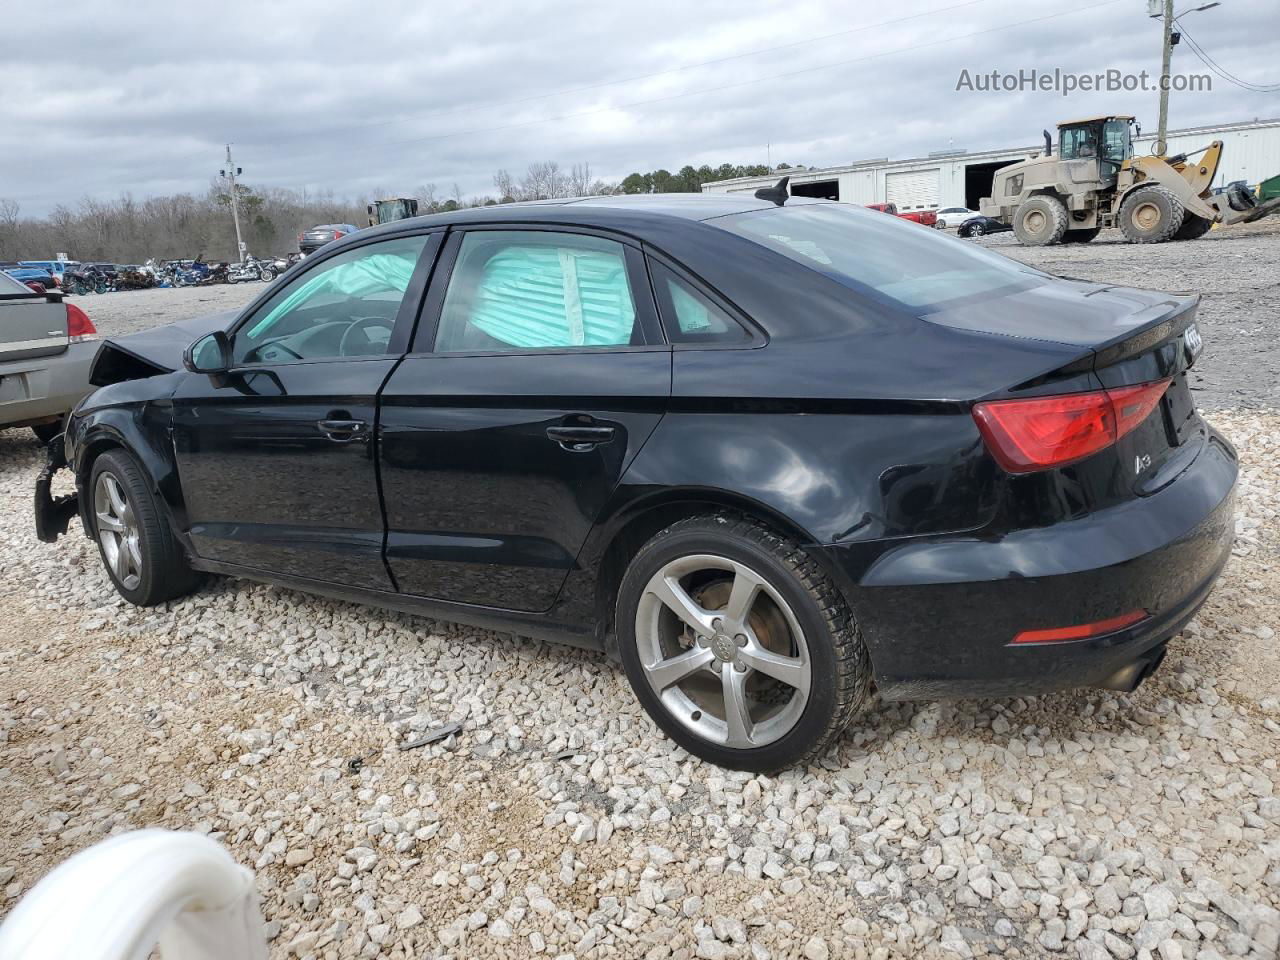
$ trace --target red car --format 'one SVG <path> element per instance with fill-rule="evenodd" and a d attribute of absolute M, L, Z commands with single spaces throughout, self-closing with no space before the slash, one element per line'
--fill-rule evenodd
<path fill-rule="evenodd" d="M 937 220 L 936 210 L 924 210 L 907 213 L 899 213 L 896 204 L 892 202 L 866 205 L 868 208 L 882 212 L 926 226 L 932 227 L 936 226 Z"/>

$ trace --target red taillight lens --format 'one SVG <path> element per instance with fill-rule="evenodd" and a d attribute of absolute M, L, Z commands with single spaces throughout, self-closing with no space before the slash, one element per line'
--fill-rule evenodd
<path fill-rule="evenodd" d="M 334 231 L 334 240 L 339 239 L 344 236 L 344 233 L 340 231 Z"/>
<path fill-rule="evenodd" d="M 85 312 L 75 304 L 65 304 L 67 313 L 68 337 L 73 342 L 78 342 L 96 337 L 97 333 L 95 326 Z"/>
<path fill-rule="evenodd" d="M 1056 628 L 1028 630 L 1019 632 L 1013 639 L 1013 644 L 1043 644 L 1067 642 L 1097 637 L 1116 632 L 1134 625 L 1148 617 L 1147 610 L 1137 609 L 1116 617 L 1087 624 Z"/>
<path fill-rule="evenodd" d="M 1012 473 L 1023 473 L 1066 465 L 1088 457 L 1108 447 L 1142 423 L 1160 401 L 1171 381 L 1162 381 L 1084 393 L 986 402 L 975 405 L 973 415 L 989 449 L 1004 469 Z"/>

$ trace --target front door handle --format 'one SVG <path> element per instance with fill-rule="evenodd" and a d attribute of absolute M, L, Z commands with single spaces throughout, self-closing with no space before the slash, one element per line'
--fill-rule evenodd
<path fill-rule="evenodd" d="M 576 452 L 589 451 L 597 445 L 611 441 L 617 432 L 614 426 L 556 425 L 547 428 L 546 433 L 549 438 L 559 443 L 567 450 Z"/>
<path fill-rule="evenodd" d="M 368 432 L 368 422 L 361 420 L 339 419 L 327 419 L 316 422 L 318 428 L 329 440 L 340 443 L 347 443 L 354 440 L 367 438 Z"/>

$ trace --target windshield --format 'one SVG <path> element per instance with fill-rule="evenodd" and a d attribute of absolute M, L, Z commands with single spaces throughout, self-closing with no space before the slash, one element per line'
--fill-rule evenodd
<path fill-rule="evenodd" d="M 938 231 L 848 204 L 809 204 L 715 218 L 710 223 L 752 240 L 882 302 L 921 315 L 961 299 L 986 299 L 1042 283 L 1046 275 L 965 241 L 943 235 Z"/>

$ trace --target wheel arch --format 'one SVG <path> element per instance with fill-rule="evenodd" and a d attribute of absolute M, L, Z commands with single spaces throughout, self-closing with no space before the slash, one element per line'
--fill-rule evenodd
<path fill-rule="evenodd" d="M 74 469 L 82 526 L 88 536 L 90 530 L 88 514 L 90 501 L 88 485 L 94 464 L 103 454 L 116 449 L 124 450 L 140 465 L 172 528 L 188 549 L 185 536 L 185 510 L 171 448 L 157 441 L 138 421 L 146 414 L 137 408 L 109 408 L 89 414 L 75 439 Z"/>
<path fill-rule="evenodd" d="M 616 655 L 616 632 L 614 628 L 614 613 L 617 590 L 633 557 L 655 534 L 678 521 L 694 517 L 732 514 L 746 517 L 807 548 L 817 542 L 814 536 L 791 518 L 768 505 L 732 491 L 707 486 L 669 489 L 629 502 L 601 527 L 597 541 L 587 553 L 594 558 L 589 565 L 594 572 L 591 611 L 606 650 L 611 656 Z M 806 550 L 833 580 L 845 600 L 849 603 L 848 585 L 823 550 Z"/>

